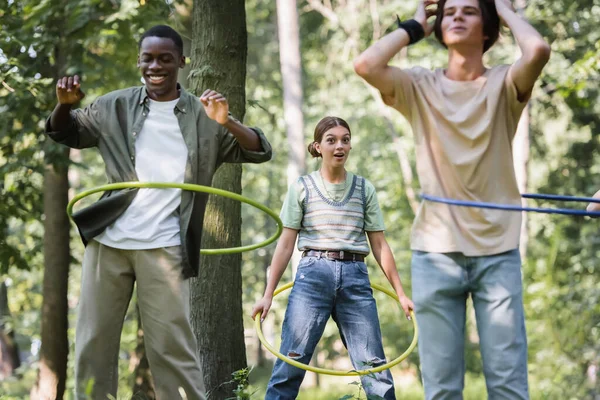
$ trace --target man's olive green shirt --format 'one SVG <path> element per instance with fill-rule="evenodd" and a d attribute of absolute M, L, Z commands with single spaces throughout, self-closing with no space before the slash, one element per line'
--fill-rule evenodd
<path fill-rule="evenodd" d="M 135 169 L 135 142 L 149 113 L 148 96 L 144 85 L 112 92 L 100 97 L 86 108 L 71 110 L 72 123 L 67 130 L 53 131 L 48 118 L 45 131 L 54 141 L 76 149 L 98 147 L 105 164 L 108 183 L 138 181 Z M 198 98 L 181 89 L 179 100 L 174 110 L 188 151 L 184 182 L 194 184 L 210 186 L 215 172 L 223 162 L 238 163 L 246 162 L 261 163 L 270 160 L 272 155 L 271 146 L 260 129 L 251 128 L 259 137 L 263 151 L 251 151 L 243 148 L 228 130 L 207 116 Z M 183 276 L 189 277 L 198 275 L 202 229 L 208 194 L 182 190 L 181 203 L 179 208 L 183 262 Z M 105 192 L 98 202 L 72 215 L 85 244 L 103 231 L 117 219 L 133 201 L 138 189 Z"/>

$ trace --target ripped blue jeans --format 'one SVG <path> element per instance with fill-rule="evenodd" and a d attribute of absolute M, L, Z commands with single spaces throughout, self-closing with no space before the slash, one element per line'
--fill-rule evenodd
<path fill-rule="evenodd" d="M 282 329 L 281 353 L 302 363 L 308 364 L 319 341 L 330 316 L 334 319 L 339 329 L 342 340 L 348 351 L 355 370 L 371 368 L 385 363 L 381 334 L 376 305 L 371 288 L 366 264 L 362 262 L 340 261 L 314 257 L 303 257 L 299 263 L 294 286 L 290 295 Z M 267 389 L 265 400 L 296 399 L 306 371 L 277 359 Z M 361 381 L 367 395 L 376 395 L 386 399 L 395 399 L 393 380 L 389 369 L 371 376 L 362 376 Z"/>

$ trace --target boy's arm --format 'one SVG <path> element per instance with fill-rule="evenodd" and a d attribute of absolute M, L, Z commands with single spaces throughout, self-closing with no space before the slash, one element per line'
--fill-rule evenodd
<path fill-rule="evenodd" d="M 258 135 L 252 130 L 233 118 L 229 114 L 229 107 L 227 99 L 221 94 L 208 88 L 199 99 L 204 107 L 206 113 L 208 117 L 214 120 L 228 130 L 236 139 L 241 147 L 247 150 L 257 152 L 264 151 L 261 141 Z"/>
<path fill-rule="evenodd" d="M 46 132 L 51 139 L 57 142 L 73 148 L 86 148 L 95 146 L 97 143 L 97 138 L 93 132 L 94 118 L 92 114 L 97 112 L 96 104 L 91 105 L 82 112 L 79 113 L 80 118 L 79 122 L 74 118 L 71 111 L 73 106 L 86 96 L 80 88 L 80 79 L 78 75 L 73 76 L 68 76 L 58 79 L 56 87 L 57 104 L 46 124 Z"/>
<path fill-rule="evenodd" d="M 385 98 L 392 99 L 395 97 L 395 81 L 394 76 L 395 72 L 398 68 L 389 66 L 388 64 L 394 55 L 398 53 L 401 49 L 409 45 L 410 39 L 409 34 L 403 29 L 397 29 L 382 38 L 368 48 L 355 59 L 354 64 L 355 72 L 364 79 L 371 85 L 380 91 Z M 423 27 L 425 37 L 429 36 L 433 30 L 433 24 L 427 22 L 428 18 L 435 15 L 435 8 L 431 9 L 427 9 L 428 6 L 437 4 L 437 0 L 420 0 L 414 19 Z M 391 100 L 387 103 L 393 103 Z"/>
<path fill-rule="evenodd" d="M 50 119 L 50 125 L 53 131 L 63 131 L 69 128 L 74 123 L 70 113 L 72 106 L 77 103 L 86 96 L 80 87 L 80 79 L 78 75 L 74 76 L 69 76 L 58 79 L 56 87 L 56 94 L 58 103 L 53 112 Z"/>
<path fill-rule="evenodd" d="M 510 29 L 521 50 L 522 55 L 513 65 L 509 72 L 511 79 L 517 90 L 519 97 L 519 101 L 524 101 L 528 98 L 543 68 L 549 60 L 551 50 L 549 45 L 537 31 L 524 19 L 515 12 L 509 0 L 495 0 L 496 7 L 498 14 L 501 19 Z"/>
<path fill-rule="evenodd" d="M 596 212 L 600 211 L 600 203 L 590 203 L 587 207 L 587 211 L 590 212 Z M 593 198 L 600 199 L 600 190 L 598 190 L 593 196 Z"/>
<path fill-rule="evenodd" d="M 238 142 L 240 146 L 247 150 L 251 151 L 260 152 L 265 151 L 261 143 L 261 141 L 257 133 L 248 127 L 231 117 L 229 117 L 225 123 L 221 124 L 224 127 L 230 132 L 231 132 Z"/>

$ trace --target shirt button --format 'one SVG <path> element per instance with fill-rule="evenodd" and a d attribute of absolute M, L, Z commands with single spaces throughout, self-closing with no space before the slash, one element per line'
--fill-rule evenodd
<path fill-rule="evenodd" d="M 138 134 L 135 132 L 132 133 L 134 137 L 135 136 Z"/>
<path fill-rule="evenodd" d="M 130 157 L 133 162 L 134 160 L 134 156 L 132 156 Z"/>
<path fill-rule="evenodd" d="M 144 111 L 143 116 L 146 116 L 146 113 Z"/>
<path fill-rule="evenodd" d="M 185 108 L 182 108 L 182 111 L 185 112 Z"/>

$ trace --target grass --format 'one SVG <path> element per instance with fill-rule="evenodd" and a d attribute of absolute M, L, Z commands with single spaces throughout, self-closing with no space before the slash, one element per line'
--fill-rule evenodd
<path fill-rule="evenodd" d="M 350 382 L 358 381 L 358 378 L 343 378 L 331 376 L 320 376 L 320 387 L 307 387 L 307 378 L 301 389 L 297 400 L 337 400 L 347 395 L 353 395 L 356 399 L 357 387 Z M 262 367 L 255 367 L 250 375 L 250 383 L 257 390 L 253 397 L 255 399 L 260 399 L 264 398 L 266 387 L 271 374 L 272 364 L 268 363 Z M 484 380 L 480 375 L 467 374 L 464 395 L 464 400 L 480 400 L 487 397 Z M 406 400 L 422 400 L 424 396 L 422 387 L 419 382 L 402 386 L 398 385 L 401 380 L 395 377 L 396 385 L 396 398 Z M 361 398 L 366 399 L 363 391 Z M 397 373 L 397 368 L 392 371 Z"/>

